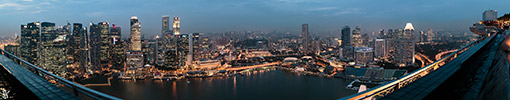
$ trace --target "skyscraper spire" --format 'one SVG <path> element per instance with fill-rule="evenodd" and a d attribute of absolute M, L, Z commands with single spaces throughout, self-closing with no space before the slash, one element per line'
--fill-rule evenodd
<path fill-rule="evenodd" d="M 414 28 L 412 24 L 413 23 L 407 23 L 404 29 L 404 30 L 411 29 L 409 30 L 414 30 Z"/>

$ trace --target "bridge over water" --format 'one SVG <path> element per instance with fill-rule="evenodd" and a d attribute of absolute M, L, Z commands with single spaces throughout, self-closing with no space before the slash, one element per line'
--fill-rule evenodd
<path fill-rule="evenodd" d="M 489 100 L 510 100 L 509 67 L 507 55 L 500 47 L 501 43 L 505 39 L 501 33 L 492 33 L 485 36 L 476 41 L 464 46 L 448 55 L 428 65 L 406 75 L 400 78 L 387 83 L 356 94 L 341 99 L 416 99 L 438 100 L 449 99 L 467 99 L 472 100 L 476 99 Z"/>

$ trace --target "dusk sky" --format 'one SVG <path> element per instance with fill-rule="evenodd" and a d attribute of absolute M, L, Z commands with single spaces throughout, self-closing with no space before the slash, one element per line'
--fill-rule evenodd
<path fill-rule="evenodd" d="M 353 27 L 357 25 L 361 25 L 362 33 L 367 33 L 376 31 L 381 28 L 388 29 L 403 28 L 406 22 L 411 22 L 418 31 L 430 28 L 439 30 L 456 31 L 468 31 L 468 27 L 477 21 L 481 19 L 482 12 L 489 9 L 497 10 L 499 16 L 510 12 L 510 0 L 396 0 L 163 0 L 67 0 L 0 0 L 0 36 L 9 36 L 15 33 L 20 33 L 20 25 L 35 21 L 48 22 L 53 22 L 59 25 L 65 25 L 67 20 L 71 23 L 83 23 L 88 27 L 90 21 L 97 23 L 101 21 L 106 21 L 123 28 L 122 33 L 123 37 L 129 36 L 129 19 L 133 16 L 138 16 L 142 26 L 142 34 L 146 34 L 151 37 L 154 34 L 161 34 L 161 16 L 166 15 L 173 17 L 181 17 L 181 33 L 187 33 L 200 32 L 204 33 L 247 30 L 273 32 L 271 31 L 300 33 L 301 29 L 301 24 L 308 23 L 312 33 L 328 33 L 339 32 L 340 28 L 346 25 Z"/>

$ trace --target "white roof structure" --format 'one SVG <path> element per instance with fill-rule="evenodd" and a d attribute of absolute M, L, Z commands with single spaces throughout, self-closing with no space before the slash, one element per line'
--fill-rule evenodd
<path fill-rule="evenodd" d="M 407 23 L 404 29 L 404 30 L 411 29 L 409 30 L 414 30 L 414 28 L 412 24 L 413 23 Z"/>

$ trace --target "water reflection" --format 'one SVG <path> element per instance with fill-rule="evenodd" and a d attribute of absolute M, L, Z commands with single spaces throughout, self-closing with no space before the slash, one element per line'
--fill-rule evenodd
<path fill-rule="evenodd" d="M 90 88 L 118 97 L 126 99 L 181 99 L 185 100 L 194 99 L 217 99 L 221 100 L 242 99 L 293 99 L 336 99 L 356 93 L 355 91 L 345 89 L 345 86 L 351 82 L 340 79 L 327 79 L 320 77 L 301 75 L 279 70 L 268 69 L 245 74 L 245 76 L 225 77 L 217 77 L 202 79 L 198 78 L 194 79 L 183 79 L 174 81 L 158 80 L 140 80 L 135 81 L 131 80 L 119 80 L 113 79 L 110 86 L 104 86 L 90 87 Z"/>

